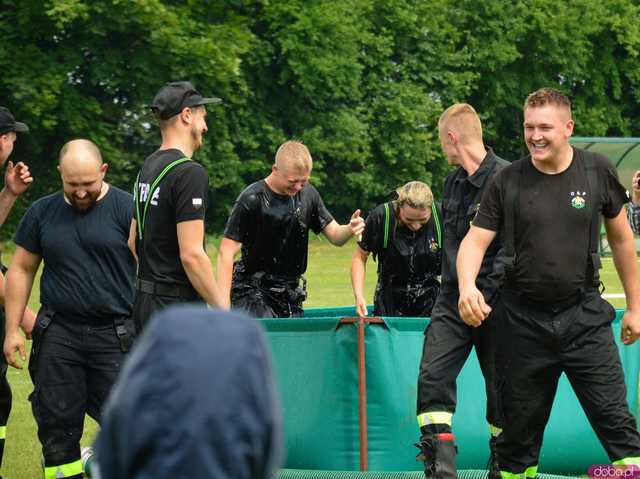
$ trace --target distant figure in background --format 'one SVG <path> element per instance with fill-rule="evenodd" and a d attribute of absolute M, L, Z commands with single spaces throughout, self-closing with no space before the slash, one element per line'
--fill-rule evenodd
<path fill-rule="evenodd" d="M 362 233 L 365 221 L 360 216 L 360 210 L 356 210 L 347 224 L 341 225 L 336 222 L 325 206 L 319 192 L 308 182 L 312 171 L 312 158 L 307 146 L 297 141 L 287 141 L 278 148 L 270 175 L 246 188 L 237 199 L 226 226 L 218 255 L 218 278 L 224 299 L 235 308 L 239 308 L 256 317 L 298 317 L 303 315 L 302 305 L 306 297 L 306 288 L 303 276 L 307 267 L 309 229 L 322 234 L 334 245 L 342 246 L 353 236 Z M 234 258 L 241 250 L 241 258 L 234 266 Z"/>
<path fill-rule="evenodd" d="M 411 181 L 397 190 L 397 199 L 377 206 L 368 216 L 362 239 L 357 245 L 352 258 L 351 275 L 357 314 L 362 317 L 367 316 L 367 302 L 364 296 L 364 282 L 367 259 L 371 253 L 378 262 L 378 279 L 374 299 L 374 316 L 398 316 L 425 317 L 430 316 L 441 285 L 436 277 L 440 275 L 441 261 L 441 241 L 439 216 L 430 187 L 420 181 Z"/>
<path fill-rule="evenodd" d="M 640 235 L 640 169 L 634 173 L 632 178 L 631 199 L 631 203 L 629 203 L 627 211 L 629 222 L 633 231 L 636 235 Z"/>
<path fill-rule="evenodd" d="M 152 479 L 198 478 L 270 479 L 275 476 L 281 460 L 281 417 L 278 397 L 261 326 L 243 314 L 206 309 L 198 306 L 173 305 L 154 316 L 127 362 L 106 406 L 103 424 L 95 445 L 94 478 L 109 479 Z"/>

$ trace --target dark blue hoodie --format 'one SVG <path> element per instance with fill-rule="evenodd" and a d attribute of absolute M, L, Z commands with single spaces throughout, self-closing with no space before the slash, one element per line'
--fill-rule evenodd
<path fill-rule="evenodd" d="M 101 479 L 186 479 L 225 478 L 241 479 L 274 477 L 281 460 L 281 417 L 269 356 L 260 323 L 239 313 L 230 313 L 193 306 L 173 306 L 155 316 L 134 348 L 105 407 L 101 431 L 94 446 Z"/>

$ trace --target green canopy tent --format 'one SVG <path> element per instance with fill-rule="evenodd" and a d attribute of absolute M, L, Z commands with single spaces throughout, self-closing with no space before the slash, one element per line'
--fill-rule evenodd
<path fill-rule="evenodd" d="M 635 171 L 640 170 L 640 137 L 572 137 L 570 141 L 572 145 L 583 149 L 600 153 L 608 157 L 618 170 L 619 177 L 623 185 L 631 192 L 631 187 L 632 177 Z M 600 245 L 602 253 L 605 254 L 611 253 L 604 237 L 604 229 L 602 229 Z"/>

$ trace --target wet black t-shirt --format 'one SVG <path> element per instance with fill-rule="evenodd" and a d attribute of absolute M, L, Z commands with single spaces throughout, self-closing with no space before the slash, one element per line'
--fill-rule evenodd
<path fill-rule="evenodd" d="M 271 190 L 263 179 L 246 188 L 237 199 L 224 231 L 224 236 L 242 244 L 241 258 L 236 268 L 237 272 L 249 275 L 258 272 L 287 277 L 298 277 L 306 271 L 308 251 L 308 233 L 311 228 L 317 235 L 334 219 L 326 208 L 318 191 L 310 184 L 305 185 L 295 196 L 280 195 Z"/>
<path fill-rule="evenodd" d="M 440 267 L 441 251 L 437 239 L 437 233 L 433 215 L 423 227 L 415 232 L 408 228 L 396 218 L 390 222 L 387 249 L 384 248 L 385 208 L 383 204 L 373 209 L 366 219 L 366 225 L 359 246 L 364 250 L 378 256 L 378 274 L 385 279 L 389 278 L 393 284 L 413 284 L 433 279 L 440 274 Z M 394 205 L 390 204 L 390 215 L 394 215 Z"/>
<path fill-rule="evenodd" d="M 137 250 L 139 258 L 139 267 L 138 276 L 143 279 L 159 282 L 176 283 L 186 285 L 191 285 L 181 263 L 177 233 L 177 223 L 192 220 L 204 220 L 208 193 L 208 175 L 206 169 L 194 160 L 176 166 L 164 177 L 149 204 L 148 211 L 144 225 L 142 245 L 138 233 L 137 238 Z M 152 183 L 167 165 L 186 156 L 178 149 L 156 150 L 146 159 L 139 176 L 139 206 L 141 214 Z"/>
<path fill-rule="evenodd" d="M 110 185 L 108 193 L 86 213 L 79 213 L 65 201 L 61 191 L 37 200 L 27 211 L 16 230 L 15 243 L 30 252 L 42 257 L 44 264 L 40 286 L 40 301 L 58 313 L 87 321 L 101 320 L 130 315 L 134 298 L 135 260 L 127 244 L 132 215 L 132 195 Z"/>
<path fill-rule="evenodd" d="M 517 196 L 515 235 L 516 262 L 513 276 L 508 278 L 507 287 L 519 291 L 534 301 L 560 301 L 570 298 L 584 285 L 588 268 L 589 237 L 593 205 L 597 204 L 605 218 L 614 218 L 628 200 L 626 190 L 619 182 L 616 170 L 606 157 L 574 148 L 573 160 L 569 168 L 558 174 L 545 174 L 536 169 L 529 158 L 520 160 L 522 167 L 509 166 L 499 173 L 484 195 L 478 214 L 473 225 L 494 231 L 504 231 L 504 202 L 507 185 L 520 185 L 520 192 Z M 590 191 L 584 161 L 585 154 L 592 155 L 595 161 L 599 187 L 600 201 L 594 200 Z"/>

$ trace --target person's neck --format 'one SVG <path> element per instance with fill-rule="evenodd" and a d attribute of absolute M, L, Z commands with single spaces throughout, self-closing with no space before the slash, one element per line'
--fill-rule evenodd
<path fill-rule="evenodd" d="M 268 176 L 268 177 L 264 178 L 264 180 L 268 187 L 274 192 L 280 195 L 286 195 L 286 191 L 282 191 L 275 186 L 273 179 L 273 173 Z"/>
<path fill-rule="evenodd" d="M 567 147 L 560 153 L 556 156 L 546 161 L 536 161 L 532 156 L 532 163 L 535 168 L 541 172 L 547 174 L 558 174 L 563 172 L 569 168 L 573 160 L 573 148 L 568 144 Z"/>
<path fill-rule="evenodd" d="M 485 149 L 484 145 L 481 141 L 480 143 L 475 143 L 467 146 L 463 146 L 461 150 L 460 161 L 460 166 L 466 171 L 468 176 L 472 176 L 479 168 L 487 154 L 487 150 Z"/>
<path fill-rule="evenodd" d="M 194 150 L 190 136 L 178 134 L 173 132 L 165 132 L 162 136 L 162 143 L 160 147 L 161 150 L 174 149 L 180 150 L 185 156 L 190 158 L 193 156 Z"/>

